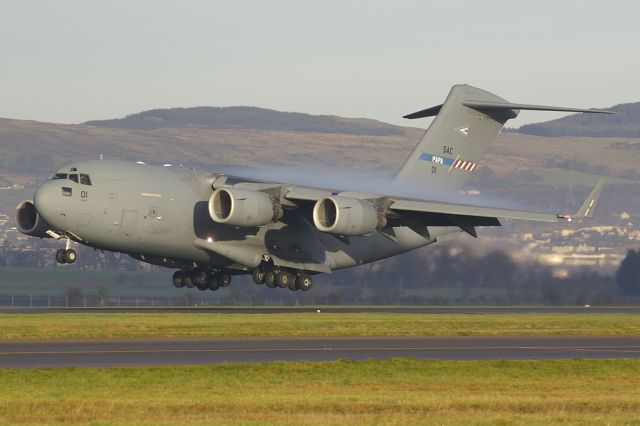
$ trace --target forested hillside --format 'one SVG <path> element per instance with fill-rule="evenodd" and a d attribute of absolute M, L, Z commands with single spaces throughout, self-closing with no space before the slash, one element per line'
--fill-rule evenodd
<path fill-rule="evenodd" d="M 368 119 L 351 119 L 334 116 L 284 112 L 254 107 L 207 107 L 156 109 L 126 116 L 120 119 L 90 121 L 84 124 L 100 127 L 145 130 L 167 128 L 229 129 L 245 129 L 331 133 L 340 133 L 356 135 L 373 135 L 377 136 L 400 135 L 404 133 L 404 128 Z"/>

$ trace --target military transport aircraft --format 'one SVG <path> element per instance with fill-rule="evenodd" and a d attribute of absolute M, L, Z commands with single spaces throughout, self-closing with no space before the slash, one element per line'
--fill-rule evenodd
<path fill-rule="evenodd" d="M 335 190 L 277 182 L 262 182 L 220 174 L 205 175 L 186 169 L 106 160 L 79 162 L 60 169 L 36 189 L 33 201 L 23 201 L 15 209 L 15 219 L 18 231 L 31 236 L 62 240 L 66 246 L 56 252 L 58 263 L 74 263 L 78 255 L 70 245 L 75 242 L 99 249 L 126 253 L 143 262 L 177 269 L 173 276 L 174 286 L 213 290 L 229 285 L 232 275 L 251 274 L 256 284 L 307 291 L 312 287 L 312 275 L 372 262 L 437 242 L 446 242 L 466 233 L 476 237 L 476 227 L 500 225 L 499 218 L 551 222 L 591 217 L 604 183 L 599 182 L 574 216 L 521 211 L 399 195 L 406 186 L 418 185 L 455 193 L 477 168 L 483 156 L 507 120 L 515 118 L 520 110 L 531 110 L 606 113 L 602 111 L 509 103 L 496 95 L 467 85 L 453 86 L 444 104 L 404 116 L 409 119 L 436 116 L 392 182 L 398 193 L 370 193 Z"/>

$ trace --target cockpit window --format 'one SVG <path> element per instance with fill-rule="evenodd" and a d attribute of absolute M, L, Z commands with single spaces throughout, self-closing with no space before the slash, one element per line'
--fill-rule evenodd
<path fill-rule="evenodd" d="M 56 180 L 67 179 L 67 173 L 54 173 L 50 178 L 50 180 Z"/>
<path fill-rule="evenodd" d="M 78 183 L 78 175 L 76 174 L 69 174 L 69 179 L 76 183 Z"/>
<path fill-rule="evenodd" d="M 84 185 L 91 185 L 91 180 L 88 174 L 81 174 L 79 175 L 80 179 L 80 183 Z"/>

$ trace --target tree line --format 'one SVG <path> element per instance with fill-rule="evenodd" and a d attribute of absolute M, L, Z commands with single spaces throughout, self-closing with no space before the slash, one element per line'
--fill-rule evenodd
<path fill-rule="evenodd" d="M 317 276 L 312 291 L 305 293 L 275 290 L 253 285 L 248 277 L 236 277 L 233 285 L 213 295 L 231 300 L 236 303 L 318 303 L 353 304 L 468 305 L 601 305 L 630 304 L 640 303 L 640 250 L 630 250 L 615 275 L 606 275 L 587 268 L 575 271 L 569 277 L 557 277 L 551 267 L 534 262 L 517 262 L 506 252 L 498 250 L 483 252 L 474 250 L 462 244 L 456 243 L 447 245 L 436 245 L 374 263 Z M 115 270 L 123 272 L 159 269 L 137 261 L 126 255 L 96 251 L 82 246 L 76 268 L 91 270 Z M 44 240 L 38 248 L 27 250 L 17 247 L 1 247 L 0 252 L 0 266 L 55 268 L 52 260 L 55 247 Z M 143 287 L 147 284 L 141 281 L 135 286 Z M 175 290 L 182 293 L 188 290 Z M 157 287 L 158 283 L 149 284 Z"/>

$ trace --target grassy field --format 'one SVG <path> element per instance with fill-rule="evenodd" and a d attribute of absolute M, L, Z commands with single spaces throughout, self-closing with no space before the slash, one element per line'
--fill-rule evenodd
<path fill-rule="evenodd" d="M 573 334 L 640 334 L 640 315 L 630 314 L 484 314 L 480 315 L 458 314 L 351 313 L 232 314 L 203 313 L 65 313 L 20 315 L 0 314 L 0 339 L 85 338 L 204 337 L 295 336 L 427 336 Z"/>
<path fill-rule="evenodd" d="M 638 424 L 640 411 L 640 360 L 486 361 L 425 361 L 399 359 L 387 361 L 247 364 L 135 368 L 0 370 L 0 424 L 184 424 L 189 425 L 222 424 L 262 425 L 269 424 L 299 425 L 354 424 L 561 424 L 592 425 Z"/>

